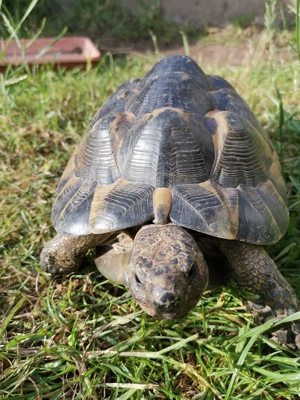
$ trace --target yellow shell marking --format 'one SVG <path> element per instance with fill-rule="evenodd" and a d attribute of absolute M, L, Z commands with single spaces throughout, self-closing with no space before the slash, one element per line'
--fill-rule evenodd
<path fill-rule="evenodd" d="M 166 224 L 169 214 L 172 202 L 172 193 L 170 189 L 168 188 L 156 188 L 153 194 L 153 209 L 155 218 L 153 222 L 160 225 Z"/>

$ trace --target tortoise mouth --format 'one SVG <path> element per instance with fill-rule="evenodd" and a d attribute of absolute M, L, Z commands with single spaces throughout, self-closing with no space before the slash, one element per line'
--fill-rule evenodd
<path fill-rule="evenodd" d="M 189 310 L 180 311 L 178 307 L 174 307 L 170 308 L 167 309 L 163 307 L 159 307 L 151 306 L 140 303 L 139 303 L 142 309 L 149 315 L 154 318 L 159 319 L 171 320 L 185 316 L 188 312 Z"/>
<path fill-rule="evenodd" d="M 159 303 L 155 301 L 148 302 L 140 301 L 139 299 L 135 298 L 138 303 L 143 310 L 149 315 L 154 318 L 159 319 L 171 320 L 183 317 L 188 314 L 189 311 L 195 307 L 198 302 L 200 298 L 202 293 L 199 293 L 199 295 L 189 299 L 177 298 L 172 299 L 173 294 L 166 293 L 162 296 L 164 301 Z"/>

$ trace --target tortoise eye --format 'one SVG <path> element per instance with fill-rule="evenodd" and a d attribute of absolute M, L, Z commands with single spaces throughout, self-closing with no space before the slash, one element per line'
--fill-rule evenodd
<path fill-rule="evenodd" d="M 142 284 L 138 276 L 137 275 L 136 273 L 135 275 L 135 280 L 138 285 L 141 285 Z"/>
<path fill-rule="evenodd" d="M 191 267 L 188 273 L 188 277 L 189 279 L 193 279 L 196 276 L 197 272 L 197 268 L 195 262 Z"/>

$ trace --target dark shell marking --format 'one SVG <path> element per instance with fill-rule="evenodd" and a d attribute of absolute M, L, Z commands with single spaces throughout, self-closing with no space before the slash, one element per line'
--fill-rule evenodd
<path fill-rule="evenodd" d="M 226 239 L 234 239 L 261 244 L 269 244 L 278 241 L 286 230 L 288 222 L 285 189 L 277 156 L 268 137 L 245 102 L 226 81 L 219 77 L 205 75 L 195 62 L 185 56 L 173 56 L 162 59 L 142 80 L 132 80 L 123 84 L 99 110 L 68 164 L 59 184 L 52 215 L 55 228 L 60 233 L 76 235 L 96 234 L 122 229 L 151 221 L 154 217 L 153 193 L 156 188 L 170 188 L 173 198 L 169 218 L 173 223 L 210 235 Z"/>

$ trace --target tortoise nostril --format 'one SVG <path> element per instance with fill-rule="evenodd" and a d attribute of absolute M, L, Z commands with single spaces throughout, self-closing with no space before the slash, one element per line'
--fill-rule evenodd
<path fill-rule="evenodd" d="M 166 292 L 168 293 L 164 293 L 161 297 L 160 300 L 161 304 L 172 303 L 176 300 L 176 296 L 172 293 Z"/>

